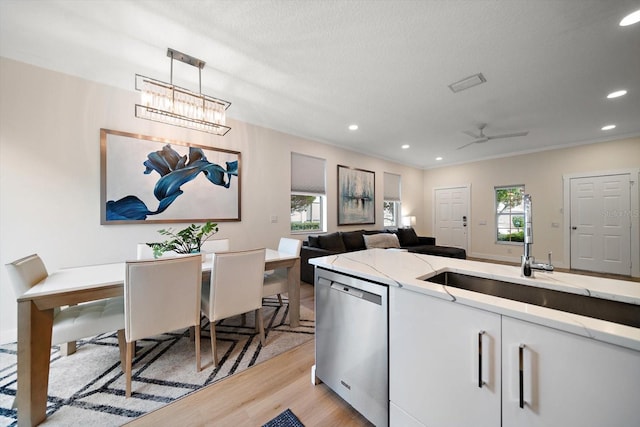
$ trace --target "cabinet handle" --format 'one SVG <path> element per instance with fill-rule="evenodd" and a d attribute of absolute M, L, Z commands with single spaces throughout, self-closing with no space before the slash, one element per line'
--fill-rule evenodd
<path fill-rule="evenodd" d="M 525 345 L 521 344 L 519 347 L 519 407 L 524 409 L 524 375 L 523 370 L 524 360 L 523 362 L 524 356 L 524 351 Z"/>
<path fill-rule="evenodd" d="M 484 383 L 483 381 L 482 368 L 482 339 L 485 332 L 484 330 L 480 330 L 478 334 L 478 387 L 481 389 Z"/>

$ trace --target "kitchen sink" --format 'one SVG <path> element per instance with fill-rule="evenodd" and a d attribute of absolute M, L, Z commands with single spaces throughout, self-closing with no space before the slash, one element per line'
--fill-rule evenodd
<path fill-rule="evenodd" d="M 554 290 L 467 275 L 458 273 L 445 272 L 424 280 L 430 282 L 512 300 L 608 321 L 633 327 L 640 328 L 640 305 L 575 294 Z"/>

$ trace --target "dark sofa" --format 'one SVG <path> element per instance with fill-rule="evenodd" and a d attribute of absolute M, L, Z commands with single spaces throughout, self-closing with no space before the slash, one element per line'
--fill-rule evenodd
<path fill-rule="evenodd" d="M 364 236 L 382 233 L 394 233 L 397 237 L 400 248 L 405 249 L 410 252 L 456 258 L 466 259 L 466 253 L 464 249 L 436 245 L 435 238 L 418 236 L 413 228 L 400 228 L 385 230 L 359 230 L 344 232 L 336 232 L 323 235 L 309 236 L 307 241 L 304 241 L 301 250 L 301 280 L 308 283 L 314 284 L 314 266 L 307 262 L 312 258 L 367 249 Z"/>

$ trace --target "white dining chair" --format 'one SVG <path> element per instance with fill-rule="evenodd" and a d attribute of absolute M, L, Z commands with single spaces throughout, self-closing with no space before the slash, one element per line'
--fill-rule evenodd
<path fill-rule="evenodd" d="M 202 242 L 201 247 L 201 252 L 204 254 L 203 258 L 203 262 L 212 259 L 211 255 L 215 253 L 221 252 L 225 252 L 230 250 L 230 243 L 229 239 L 215 239 Z M 210 273 L 204 273 L 202 277 L 202 287 L 208 286 L 210 279 Z"/>
<path fill-rule="evenodd" d="M 201 254 L 196 255 L 148 260 L 127 261 L 124 288 L 125 350 L 126 397 L 131 397 L 132 361 L 135 347 L 134 341 L 187 327 L 195 327 L 196 370 L 201 371 L 200 354 L 200 301 L 202 266 Z"/>
<path fill-rule="evenodd" d="M 256 330 L 259 334 L 261 344 L 265 346 L 264 327 L 262 313 L 262 288 L 265 260 L 265 248 L 252 250 L 220 252 L 213 255 L 212 264 L 212 271 L 209 286 L 203 286 L 201 298 L 201 313 L 210 320 L 211 349 L 214 367 L 218 366 L 219 359 L 217 354 L 215 324 L 219 320 L 253 311 L 255 312 Z"/>
<path fill-rule="evenodd" d="M 213 239 L 202 242 L 201 247 L 201 251 L 209 254 L 228 251 L 230 250 L 230 243 L 229 239 Z"/>
<path fill-rule="evenodd" d="M 268 271 L 265 275 L 263 286 L 263 297 L 277 295 L 279 303 L 282 307 L 282 300 L 281 293 L 288 293 L 288 270 L 285 268 Z M 278 247 L 278 251 L 297 256 L 299 256 L 301 251 L 302 241 L 298 239 L 285 238 L 281 238 Z"/>
<path fill-rule="evenodd" d="M 117 330 L 120 336 L 124 329 L 124 297 L 116 297 L 101 300 L 88 302 L 66 307 L 58 307 L 54 309 L 54 315 L 52 333 L 52 345 L 60 345 L 61 351 L 64 355 L 73 354 L 76 350 L 76 341 L 81 339 Z M 6 265 L 17 299 L 33 286 L 47 277 L 48 273 L 43 261 L 36 253 L 14 261 Z"/>

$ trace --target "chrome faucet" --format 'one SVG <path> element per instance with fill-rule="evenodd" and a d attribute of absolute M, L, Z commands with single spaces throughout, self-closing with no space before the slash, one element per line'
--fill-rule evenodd
<path fill-rule="evenodd" d="M 535 258 L 531 254 L 531 245 L 533 244 L 532 223 L 532 200 L 531 195 L 527 194 L 523 195 L 524 211 L 524 253 L 521 260 L 521 275 L 524 277 L 534 277 L 533 270 L 538 270 L 552 272 L 554 268 L 551 262 L 552 253 L 549 251 L 548 258 L 548 263 L 536 263 Z"/>

